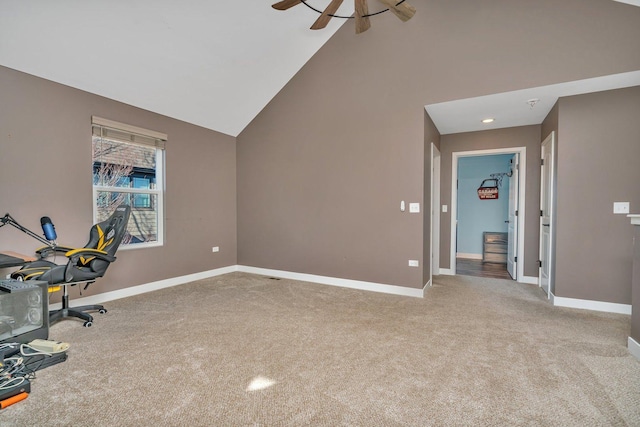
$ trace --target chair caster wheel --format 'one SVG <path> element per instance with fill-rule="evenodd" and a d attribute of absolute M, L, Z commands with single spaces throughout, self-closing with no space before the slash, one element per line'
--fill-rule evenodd
<path fill-rule="evenodd" d="M 87 321 L 82 325 L 85 327 L 90 327 L 92 326 L 92 322 L 91 321 Z"/>
<path fill-rule="evenodd" d="M 100 309 L 99 312 L 100 314 L 104 314 L 108 312 L 107 311 L 106 309 Z"/>

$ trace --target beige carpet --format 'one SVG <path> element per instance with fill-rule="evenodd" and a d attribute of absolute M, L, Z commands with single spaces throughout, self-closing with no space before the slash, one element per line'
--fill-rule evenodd
<path fill-rule="evenodd" d="M 67 362 L 39 371 L 29 398 L 0 412 L 0 426 L 389 426 L 520 426 L 640 426 L 640 363 L 626 351 L 630 317 L 625 316 L 551 307 L 537 287 L 501 280 L 466 277 L 438 277 L 423 299 L 397 296 L 235 273 L 151 293 L 111 302 L 105 315 L 96 314 L 93 328 L 83 328 L 80 322 L 65 320 L 51 327 L 51 338 L 71 343 Z"/>

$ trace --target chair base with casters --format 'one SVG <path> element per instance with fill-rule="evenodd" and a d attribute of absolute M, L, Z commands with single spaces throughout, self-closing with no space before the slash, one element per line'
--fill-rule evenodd
<path fill-rule="evenodd" d="M 84 320 L 83 326 L 88 327 L 92 326 L 93 318 L 90 314 L 86 313 L 86 311 L 97 311 L 102 314 L 107 313 L 107 311 L 103 305 L 87 305 L 75 307 L 69 307 L 69 303 L 68 286 L 83 284 L 90 284 L 86 282 L 76 282 L 72 283 L 59 284 L 63 287 L 62 304 L 62 308 L 55 310 L 51 310 L 49 313 L 49 326 L 56 322 L 65 318 L 76 318 Z"/>

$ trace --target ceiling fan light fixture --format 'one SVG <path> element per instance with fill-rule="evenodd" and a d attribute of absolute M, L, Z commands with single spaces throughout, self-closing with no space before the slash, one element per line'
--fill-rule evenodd
<path fill-rule="evenodd" d="M 416 9 L 405 0 L 377 0 L 388 8 L 369 14 L 367 0 L 354 0 L 354 16 L 342 16 L 335 14 L 343 1 L 344 0 L 331 0 L 326 8 L 322 11 L 308 4 L 306 0 L 282 0 L 271 5 L 275 10 L 286 10 L 301 3 L 320 14 L 320 16 L 309 29 L 316 30 L 326 28 L 331 18 L 342 18 L 346 19 L 355 18 L 356 22 L 355 28 L 357 34 L 367 31 L 371 26 L 369 17 L 390 11 L 405 23 L 414 16 Z"/>

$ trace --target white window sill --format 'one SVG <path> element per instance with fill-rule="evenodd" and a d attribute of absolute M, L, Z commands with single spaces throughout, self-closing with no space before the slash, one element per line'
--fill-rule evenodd
<path fill-rule="evenodd" d="M 164 243 L 160 242 L 151 242 L 147 243 L 142 243 L 134 244 L 122 245 L 121 244 L 117 251 L 123 250 L 125 251 L 138 249 L 142 249 L 158 247 L 162 247 Z"/>

